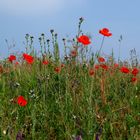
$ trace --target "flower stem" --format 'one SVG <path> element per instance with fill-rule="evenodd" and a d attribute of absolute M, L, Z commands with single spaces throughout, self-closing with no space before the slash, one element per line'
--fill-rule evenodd
<path fill-rule="evenodd" d="M 103 46 L 104 41 L 105 37 L 104 35 L 103 37 L 100 48 L 97 55 L 99 56 L 100 53 Z"/>

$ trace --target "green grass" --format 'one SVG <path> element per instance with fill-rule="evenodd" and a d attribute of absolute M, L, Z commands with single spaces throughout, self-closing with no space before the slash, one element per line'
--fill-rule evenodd
<path fill-rule="evenodd" d="M 70 56 L 70 59 L 60 59 L 59 52 L 59 48 L 57 44 L 57 40 L 53 40 L 54 53 L 42 51 L 42 54 L 44 54 L 44 58 L 50 62 L 47 66 L 42 64 L 43 57 L 38 58 L 35 53 L 33 47 L 27 44 L 27 48 L 30 48 L 28 53 L 34 56 L 34 64 L 28 64 L 23 60 L 21 55 L 20 64 L 15 67 L 15 63 L 11 63 L 7 60 L 3 60 L 1 63 L 2 70 L 0 73 L 0 140 L 15 140 L 18 134 L 25 138 L 25 140 L 79 140 L 78 136 L 85 140 L 95 140 L 98 133 L 100 140 L 140 140 L 140 85 L 139 74 L 136 76 L 138 81 L 134 83 L 131 82 L 132 74 L 125 74 L 120 71 L 122 65 L 120 62 L 118 68 L 114 68 L 114 60 L 110 63 L 107 57 L 105 64 L 110 67 L 107 71 L 100 67 L 97 71 L 94 67 L 96 56 L 87 61 L 86 57 L 80 55 L 80 51 L 75 58 Z M 17 97 L 21 95 L 24 96 L 28 103 L 23 107 L 18 105 L 16 101 Z M 54 69 L 62 64 L 66 65 L 62 69 L 60 73 L 55 72 Z M 90 77 L 89 71 L 92 67 L 94 70 L 94 75 Z M 83 53 L 83 54 L 87 55 L 87 50 Z M 81 47 L 85 48 L 81 45 L 77 44 Z M 130 65 L 129 69 L 133 69 Z M 96 64 L 100 64 L 97 61 Z"/>

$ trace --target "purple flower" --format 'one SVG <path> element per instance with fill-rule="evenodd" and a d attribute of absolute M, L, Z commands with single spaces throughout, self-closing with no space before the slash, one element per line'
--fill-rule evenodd
<path fill-rule="evenodd" d="M 102 133 L 102 127 L 100 127 L 98 133 L 99 131 L 99 135 L 103 134 Z"/>
<path fill-rule="evenodd" d="M 81 135 L 80 135 L 76 137 L 75 140 L 82 140 Z"/>
<path fill-rule="evenodd" d="M 96 134 L 95 139 L 98 140 L 99 140 L 99 134 Z"/>
<path fill-rule="evenodd" d="M 20 131 L 17 133 L 16 140 L 25 140 L 25 138 L 24 134 Z"/>

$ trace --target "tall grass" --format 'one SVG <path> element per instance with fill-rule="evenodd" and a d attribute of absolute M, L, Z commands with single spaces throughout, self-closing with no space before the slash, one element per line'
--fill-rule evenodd
<path fill-rule="evenodd" d="M 34 61 L 33 64 L 29 64 L 22 58 L 22 54 L 19 58 L 19 64 L 16 65 L 15 62 L 10 63 L 7 59 L 2 61 L 0 67 L 0 140 L 47 140 L 99 140 L 140 140 L 140 79 L 139 73 L 136 77 L 138 81 L 132 82 L 131 79 L 133 76 L 131 72 L 129 74 L 120 72 L 120 68 L 126 64 L 119 62 L 116 68 L 114 64 L 116 63 L 112 55 L 111 59 L 107 57 L 104 63 L 96 61 L 100 54 L 92 53 L 92 56 L 88 60 L 88 46 L 83 46 L 74 39 L 70 50 L 69 51 L 65 39 L 63 39 L 65 49 L 64 52 L 64 58 L 60 58 L 59 47 L 56 34 L 51 29 L 52 39 L 50 40 L 45 38 L 43 33 L 39 39 L 41 50 L 41 55 L 38 57 L 33 45 L 33 37 L 27 34 L 26 37 L 26 52 L 34 57 Z M 28 103 L 23 107 L 17 104 L 17 97 L 21 95 L 24 96 Z M 84 20 L 80 18 L 77 37 L 81 36 L 81 24 Z M 71 50 L 77 50 L 77 55 L 73 57 L 71 54 Z M 127 66 L 132 72 L 133 67 L 129 62 Z M 44 59 L 50 63 L 46 65 L 43 63 Z M 54 70 L 57 66 L 61 70 L 59 71 Z M 51 43 L 52 41 L 53 51 L 50 50 Z M 89 73 L 92 68 L 93 74 Z M 104 69 L 103 65 L 108 67 Z"/>

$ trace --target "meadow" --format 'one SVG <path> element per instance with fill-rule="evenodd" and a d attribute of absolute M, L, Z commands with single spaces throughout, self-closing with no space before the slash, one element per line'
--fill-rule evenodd
<path fill-rule="evenodd" d="M 101 56 L 101 52 L 103 45 L 105 39 L 109 39 L 112 35 L 111 31 L 105 27 L 99 31 L 99 36 L 103 36 L 103 39 L 99 48 L 99 51 L 91 53 L 89 46 L 91 43 L 91 39 L 81 31 L 81 26 L 84 20 L 84 19 L 80 17 L 78 27 L 78 32 L 75 38 L 71 40 L 71 47 L 67 46 L 67 39 L 63 38 L 64 49 L 63 56 L 60 56 L 60 49 L 56 34 L 54 30 L 50 30 L 52 38 L 48 40 L 43 32 L 39 38 L 41 52 L 39 56 L 34 48 L 33 43 L 34 37 L 27 34 L 25 37 L 26 41 L 25 52 L 17 55 L 13 53 L 11 54 L 5 59 L 0 62 L 0 140 L 140 140 L 140 83 L 139 66 L 138 61 L 126 62 L 121 61 L 120 59 L 116 60 L 113 54 L 108 57 Z"/>

